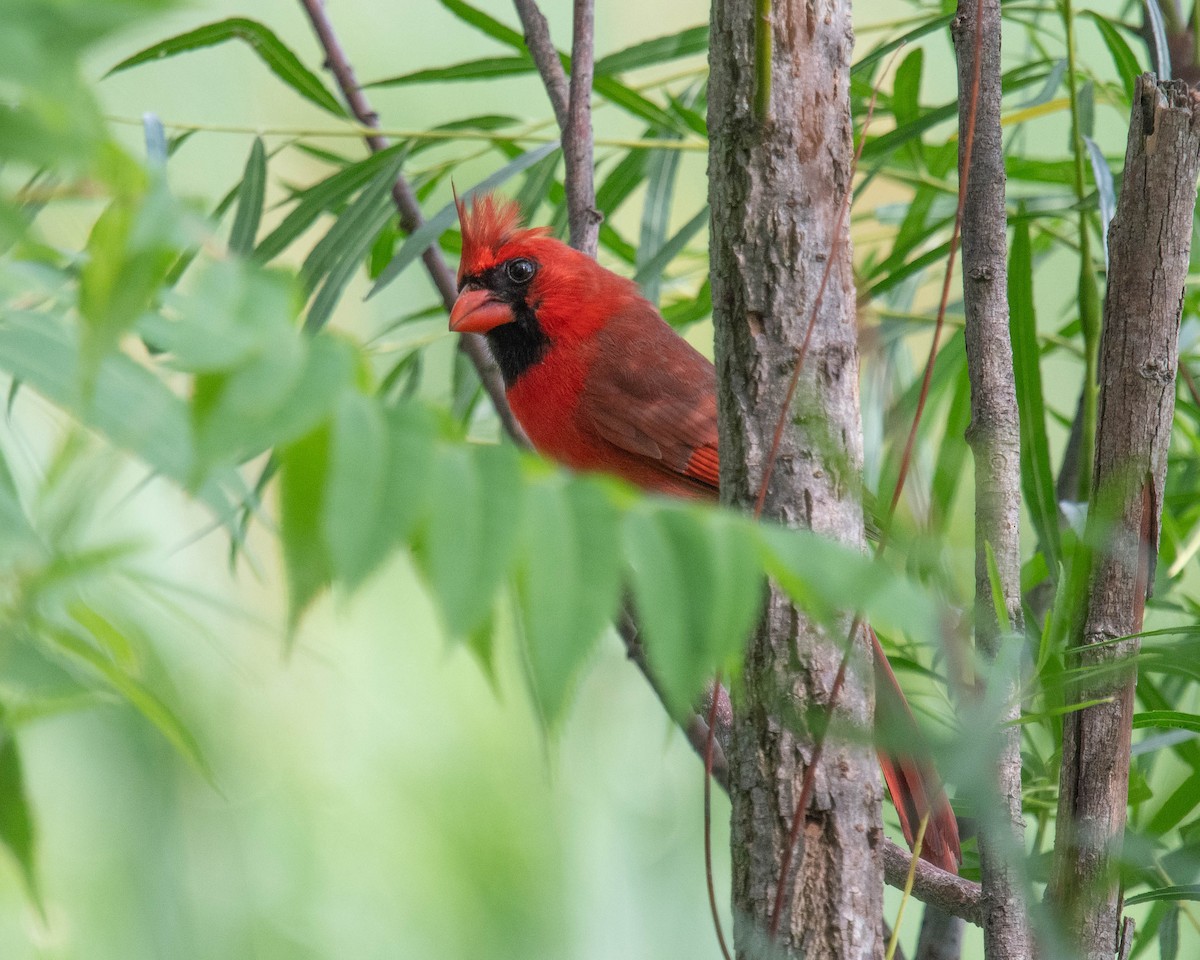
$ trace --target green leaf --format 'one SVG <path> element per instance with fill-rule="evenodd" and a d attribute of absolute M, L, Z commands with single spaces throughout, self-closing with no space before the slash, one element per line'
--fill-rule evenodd
<path fill-rule="evenodd" d="M 259 355 L 277 350 L 288 351 L 288 345 L 280 342 L 296 339 L 292 321 L 297 311 L 298 293 L 291 277 L 281 272 L 265 270 L 237 260 L 221 260 L 206 264 L 188 295 L 174 298 L 175 314 L 147 314 L 138 325 L 140 333 L 160 351 L 169 354 L 172 367 L 194 373 L 207 373 L 230 370 L 250 362 Z"/>
<path fill-rule="evenodd" d="M 656 303 L 663 273 L 667 267 L 683 250 L 691 239 L 709 224 L 709 209 L 707 204 L 669 240 L 658 248 L 654 255 L 640 265 L 634 279 L 643 289 L 644 296 Z M 711 310 L 711 296 L 708 303 Z"/>
<path fill-rule="evenodd" d="M 215 786 L 215 779 L 196 739 L 172 709 L 140 680 L 117 665 L 107 656 L 90 643 L 68 630 L 52 628 L 48 631 L 53 639 L 53 648 L 66 662 L 99 677 L 153 725 L 184 759 L 188 761 L 209 783 Z"/>
<path fill-rule="evenodd" d="M 515 57 L 492 57 L 463 62 L 446 67 L 425 69 L 378 80 L 365 85 L 369 88 L 390 87 L 429 82 L 490 79 L 521 75 L 533 72 L 536 68 L 532 59 L 526 55 Z"/>
<path fill-rule="evenodd" d="M 759 614 L 763 586 L 752 529 L 741 518 L 718 511 L 668 505 L 647 504 L 626 514 L 624 538 L 630 580 L 641 625 L 645 632 L 646 654 L 673 715 L 684 716 L 693 708 L 706 683 L 717 670 L 735 671 L 747 636 Z"/>
<path fill-rule="evenodd" d="M 593 92 L 633 116 L 644 120 L 663 131 L 667 131 L 683 136 L 692 132 L 691 125 L 610 76 L 597 75 L 594 79 Z"/>
<path fill-rule="evenodd" d="M 525 50 L 525 43 L 522 34 L 506 26 L 499 21 L 463 0 L 440 0 L 442 6 L 464 22 L 474 27 L 481 32 L 504 44 L 519 50 Z"/>
<path fill-rule="evenodd" d="M 41 900 L 35 864 L 35 829 L 32 809 L 28 800 L 21 761 L 16 738 L 6 719 L 0 714 L 0 843 L 16 861 L 30 898 L 41 907 Z"/>
<path fill-rule="evenodd" d="M 120 353 L 110 354 L 101 363 L 90 402 L 82 398 L 76 372 L 80 367 L 76 333 L 48 314 L 8 311 L 0 324 L 0 368 L 100 433 L 118 447 L 131 452 L 156 471 L 184 485 L 194 477 L 196 469 L 187 407 L 149 370 Z M 231 516 L 232 506 L 224 487 L 239 486 L 235 476 L 222 472 L 201 487 L 197 493 L 220 517 Z"/>
<path fill-rule="evenodd" d="M 515 548 L 521 512 L 521 473 L 515 450 L 500 446 L 443 446 L 435 453 L 432 469 L 430 513 L 419 558 L 450 633 L 457 638 L 469 635 L 489 617 L 497 586 L 506 579 Z"/>
<path fill-rule="evenodd" d="M 353 588 L 361 583 L 386 555 L 393 543 L 390 524 L 384 520 L 386 472 L 390 455 L 387 423 L 376 401 L 353 390 L 346 390 L 338 400 L 333 413 L 328 472 L 321 515 L 333 571 Z"/>
<path fill-rule="evenodd" d="M 1025 221 L 1015 224 L 1008 273 L 1008 296 L 1010 307 L 1010 324 L 1021 437 L 1021 476 L 1022 488 L 1031 519 L 1051 569 L 1056 568 L 1061 551 L 1056 494 L 1046 429 L 1037 327 L 1034 303 L 1032 249 L 1029 224 Z"/>
<path fill-rule="evenodd" d="M 1136 56 L 1124 39 L 1108 19 L 1093 11 L 1085 10 L 1078 15 L 1092 19 L 1098 29 L 1112 59 L 1121 83 L 1125 90 L 1127 102 L 1132 102 L 1137 77 L 1142 71 Z"/>
<path fill-rule="evenodd" d="M 1200 715 L 1174 710 L 1151 710 L 1134 714 L 1131 725 L 1135 729 L 1145 727 L 1163 727 L 1200 732 Z"/>
<path fill-rule="evenodd" d="M 868 71 L 877 63 L 885 58 L 895 50 L 928 34 L 943 30 L 950 25 L 954 15 L 947 14 L 924 22 L 907 33 L 874 49 L 868 54 L 852 65 L 851 72 L 852 76 Z"/>
<path fill-rule="evenodd" d="M 254 259 L 265 264 L 281 253 L 313 224 L 321 214 L 336 207 L 382 175 L 381 171 L 390 170 L 397 174 L 407 150 L 406 145 L 397 144 L 342 169 L 297 195 L 298 202 L 281 223 L 263 239 L 254 252 Z"/>
<path fill-rule="evenodd" d="M 235 17 L 203 26 L 152 45 L 114 66 L 107 75 L 112 75 L 144 63 L 163 59 L 194 50 L 219 44 L 231 40 L 241 40 L 251 48 L 277 77 L 303 97 L 325 110 L 339 117 L 346 117 L 347 113 L 336 98 L 324 85 L 271 30 L 259 22 L 245 18 Z"/>
<path fill-rule="evenodd" d="M 202 465 L 240 464 L 274 446 L 288 444 L 306 434 L 331 415 L 337 397 L 354 378 L 358 362 L 357 354 L 346 341 L 325 335 L 306 340 L 293 330 L 272 349 L 232 372 L 197 376 L 194 390 L 193 415 L 197 447 Z"/>
<path fill-rule="evenodd" d="M 708 48 L 709 29 L 707 23 L 688 28 L 673 34 L 652 39 L 635 44 L 595 60 L 594 69 L 597 74 L 617 74 L 627 71 L 660 64 L 678 58 L 705 53 Z"/>
<path fill-rule="evenodd" d="M 454 203 L 449 203 L 410 235 L 388 265 L 380 274 L 368 295 L 368 300 L 389 284 L 408 266 L 424 253 L 457 220 L 457 210 Z M 532 166 L 559 149 L 557 140 L 522 154 L 460 195 L 461 202 L 479 193 L 485 193 Z"/>
<path fill-rule="evenodd" d="M 231 253 L 241 256 L 247 256 L 253 249 L 264 206 L 267 174 L 267 166 L 265 148 L 261 137 L 255 137 L 247 162 L 239 193 L 238 205 L 230 235 L 229 248 Z"/>
<path fill-rule="evenodd" d="M 326 500 L 329 466 L 330 431 L 328 423 L 324 423 L 297 441 L 277 449 L 280 466 L 280 533 L 289 589 L 289 646 L 302 616 L 309 605 L 332 581 L 332 567 L 323 535 L 326 523 L 322 514 Z"/>
<path fill-rule="evenodd" d="M 523 546 L 518 572 L 518 579 L 526 655 L 532 690 L 545 724 L 552 729 L 560 720 L 574 684 L 599 635 L 616 610 L 620 594 L 619 517 L 608 492 L 595 481 L 584 479 L 567 482 L 559 475 L 527 488 Z"/>
<path fill-rule="evenodd" d="M 1149 902 L 1162 901 L 1200 901 L 1200 884 L 1183 884 L 1167 886 L 1137 894 L 1126 896 L 1124 902 L 1127 907 Z"/>

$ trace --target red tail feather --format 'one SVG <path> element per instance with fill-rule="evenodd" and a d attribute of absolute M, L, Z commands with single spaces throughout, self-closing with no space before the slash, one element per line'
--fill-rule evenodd
<path fill-rule="evenodd" d="M 874 632 L 868 628 L 873 646 L 876 686 L 876 731 L 887 730 L 887 746 L 881 744 L 878 753 L 879 762 L 908 844 L 913 847 L 921 818 L 928 812 L 929 818 L 921 850 L 921 858 L 954 874 L 961 861 L 960 842 L 956 820 L 937 772 L 921 750 L 918 727 L 895 676 Z M 896 747 L 896 743 L 911 743 L 913 749 L 901 753 Z"/>

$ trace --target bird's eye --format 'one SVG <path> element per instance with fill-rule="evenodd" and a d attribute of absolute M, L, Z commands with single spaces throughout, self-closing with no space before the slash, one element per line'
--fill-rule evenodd
<path fill-rule="evenodd" d="M 505 265 L 505 270 L 509 280 L 516 284 L 524 284 L 530 281 L 536 271 L 535 265 L 531 260 L 524 258 L 517 258 L 508 261 Z"/>

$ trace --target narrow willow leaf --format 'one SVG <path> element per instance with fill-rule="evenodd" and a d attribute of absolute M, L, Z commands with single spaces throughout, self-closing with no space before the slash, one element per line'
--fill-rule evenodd
<path fill-rule="evenodd" d="M 1151 727 L 1165 727 L 1200 732 L 1200 715 L 1176 710 L 1152 710 L 1133 714 L 1132 728 Z"/>
<path fill-rule="evenodd" d="M 678 58 L 705 53 L 708 48 L 709 27 L 705 24 L 688 28 L 671 35 L 664 36 L 641 42 L 604 56 L 595 61 L 594 67 L 596 74 L 617 74 L 622 72 L 660 64 Z"/>
<path fill-rule="evenodd" d="M 851 70 L 852 76 L 870 71 L 874 65 L 882 60 L 895 50 L 924 36 L 934 32 L 941 31 L 948 27 L 953 19 L 953 15 L 945 15 L 924 22 L 905 34 L 876 48 L 852 65 Z"/>
<path fill-rule="evenodd" d="M 526 223 L 534 222 L 537 209 L 547 197 L 552 186 L 556 181 L 556 175 L 560 157 L 556 154 L 551 154 L 537 163 L 526 173 L 524 182 L 514 199 L 522 213 Z"/>
<path fill-rule="evenodd" d="M 664 131 L 669 131 L 683 137 L 691 131 L 690 125 L 681 118 L 662 108 L 639 93 L 610 76 L 597 75 L 594 79 L 593 88 L 596 95 L 602 97 L 631 115 L 644 120 Z"/>
<path fill-rule="evenodd" d="M 101 679 L 152 724 L 183 758 L 189 762 L 209 783 L 215 785 L 215 779 L 197 740 L 173 709 L 139 679 L 120 668 L 90 643 L 68 630 L 54 629 L 49 631 L 54 649 L 67 663 L 80 667 Z"/>
<path fill-rule="evenodd" d="M 646 270 L 645 264 L 658 254 L 666 239 L 676 176 L 680 158 L 677 150 L 652 151 L 646 166 L 646 193 L 643 203 L 637 258 L 638 280 L 645 298 L 657 305 L 661 286 L 661 272 L 667 263 L 660 264 L 654 271 Z"/>
<path fill-rule="evenodd" d="M 678 328 L 684 328 L 691 324 L 699 321 L 710 315 L 713 307 L 712 302 L 710 281 L 706 278 L 695 298 L 688 298 L 665 305 L 661 311 L 664 319 L 672 326 Z"/>
<path fill-rule="evenodd" d="M 321 515 L 324 537 L 335 574 L 353 588 L 359 585 L 385 557 L 392 544 L 391 528 L 384 518 L 386 471 L 390 455 L 387 423 L 376 401 L 354 390 L 345 390 L 337 401 L 332 417 L 328 472 Z"/>
<path fill-rule="evenodd" d="M 642 287 L 644 295 L 653 302 L 657 303 L 663 274 L 668 265 L 683 251 L 689 241 L 709 224 L 709 209 L 707 204 L 673 236 L 659 247 L 653 256 L 643 262 L 639 267 L 634 279 Z M 708 303 L 711 310 L 711 297 Z"/>
<path fill-rule="evenodd" d="M 349 204 L 322 238 L 312 249 L 302 265 L 300 273 L 306 293 L 311 293 L 326 276 L 348 260 L 356 263 L 365 256 L 382 224 L 385 212 L 391 214 L 391 191 L 403 156 L 397 153 L 389 163 L 381 168 L 353 201 Z"/>
<path fill-rule="evenodd" d="M 304 330 L 311 335 L 323 328 L 343 294 L 348 284 L 365 260 L 380 234 L 386 229 L 395 216 L 392 198 L 386 194 L 374 199 L 374 206 L 366 209 L 352 223 L 355 234 L 329 249 L 335 253 L 336 257 L 310 307 L 305 319 Z"/>
<path fill-rule="evenodd" d="M 497 587 L 507 578 L 515 547 L 521 511 L 521 476 L 517 454 L 510 447 L 492 446 L 469 448 L 460 445 L 441 447 L 433 460 L 429 518 L 419 558 L 450 633 L 456 637 L 466 637 L 489 617 Z"/>
<path fill-rule="evenodd" d="M 429 411 L 423 406 L 411 403 L 402 403 L 386 411 L 388 461 L 386 467 L 383 504 L 379 521 L 389 529 L 392 542 L 397 543 L 407 541 L 427 513 L 432 481 L 435 426 Z"/>
<path fill-rule="evenodd" d="M 1044 396 L 1034 301 L 1032 247 L 1029 224 L 1022 222 L 1015 224 L 1008 272 L 1008 296 L 1010 307 L 1010 324 L 1021 437 L 1021 480 L 1023 492 L 1038 539 L 1052 569 L 1057 566 L 1061 551 L 1057 502 L 1045 420 Z"/>
<path fill-rule="evenodd" d="M 527 55 L 515 57 L 492 57 L 463 62 L 446 67 L 425 69 L 378 80 L 364 85 L 368 88 L 391 87 L 420 83 L 450 81 L 492 79 L 532 73 L 536 68 L 532 59 Z"/>
<path fill-rule="evenodd" d="M 961 371 L 948 408 L 943 437 L 938 447 L 933 477 L 930 485 L 931 507 L 931 527 L 933 532 L 944 531 L 950 522 L 955 498 L 963 476 L 968 447 L 965 441 L 965 433 L 970 421 L 970 383 L 965 364 Z"/>
<path fill-rule="evenodd" d="M 1159 926 L 1159 960 L 1177 960 L 1179 949 L 1179 920 L 1181 912 L 1177 904 L 1172 903 L 1165 912 Z"/>
<path fill-rule="evenodd" d="M 408 149 L 399 143 L 342 169 L 297 195 L 298 203 L 274 230 L 263 239 L 254 252 L 254 259 L 265 264 L 281 253 L 313 224 L 319 216 L 343 203 L 359 190 L 383 175 L 383 171 L 398 172 Z"/>
<path fill-rule="evenodd" d="M 1153 42 L 1151 46 L 1154 57 L 1154 72 L 1161 78 L 1168 78 L 1172 76 L 1171 58 L 1169 48 L 1168 33 L 1162 12 L 1155 0 L 1143 0 L 1142 6 L 1151 27 L 1151 35 Z"/>
<path fill-rule="evenodd" d="M 609 218 L 645 179 L 648 160 L 651 154 L 649 150 L 631 149 L 607 174 L 596 190 L 596 205 Z M 652 128 L 645 132 L 644 136 L 653 136 L 656 131 Z"/>
<path fill-rule="evenodd" d="M 267 175 L 267 165 L 265 148 L 261 137 L 256 137 L 246 164 L 238 199 L 238 205 L 230 235 L 229 248 L 231 253 L 241 256 L 247 256 L 253 249 L 264 207 Z"/>
<path fill-rule="evenodd" d="M 1137 77 L 1142 71 L 1136 56 L 1125 40 L 1109 20 L 1093 10 L 1081 11 L 1080 16 L 1091 19 L 1097 27 L 1113 61 L 1118 76 L 1126 94 L 1126 103 L 1132 102 Z"/>
<path fill-rule="evenodd" d="M 920 101 L 921 80 L 923 69 L 924 51 L 919 47 L 912 50 L 901 62 L 895 73 L 893 83 L 892 108 L 897 128 L 901 128 L 918 120 L 921 112 Z M 922 164 L 921 144 L 919 136 L 907 144 L 915 167 L 919 169 Z"/>
<path fill-rule="evenodd" d="M 325 524 L 323 515 L 328 481 L 330 437 L 329 424 L 325 423 L 293 443 L 277 448 L 280 467 L 280 534 L 289 590 L 289 646 L 304 612 L 311 603 L 332 581 L 332 566 L 323 535 Z"/>
<path fill-rule="evenodd" d="M 20 755 L 16 739 L 6 717 L 0 714 L 0 843 L 16 861 L 29 896 L 40 907 L 41 903 L 35 858 L 35 830 L 33 814 L 28 798 Z"/>
<path fill-rule="evenodd" d="M 1133 906 L 1143 903 L 1158 901 L 1200 901 L 1200 884 L 1184 884 L 1167 886 L 1141 893 L 1126 896 L 1124 901 L 1126 906 Z"/>
<path fill-rule="evenodd" d="M 525 43 L 522 34 L 510 28 L 481 10 L 462 0 L 440 0 L 442 6 L 458 18 L 488 36 L 506 45 L 518 50 L 525 50 Z"/>
<path fill-rule="evenodd" d="M 381 273 L 368 295 L 368 300 L 388 285 L 408 266 L 424 253 L 457 219 L 457 211 L 453 202 L 441 209 L 410 235 L 392 260 Z M 524 153 L 460 195 L 460 200 L 466 202 L 468 198 L 480 193 L 486 193 L 560 149 L 557 141 Z"/>
<path fill-rule="evenodd" d="M 194 50 L 237 39 L 245 42 L 278 78 L 302 96 L 323 109 L 339 117 L 348 116 L 337 99 L 324 85 L 271 30 L 259 22 L 245 18 L 235 17 L 203 26 L 152 45 L 114 66 L 107 75 L 112 75 L 144 63 L 163 59 Z"/>
<path fill-rule="evenodd" d="M 1083 139 L 1087 150 L 1094 179 L 1098 191 L 1101 220 L 1101 236 L 1105 259 L 1105 266 L 1107 270 L 1109 260 L 1108 234 L 1116 210 L 1116 201 L 1113 177 L 1106 158 L 1099 146 L 1090 136 L 1084 136 Z"/>
<path fill-rule="evenodd" d="M 527 488 L 523 542 L 517 575 L 527 661 L 532 691 L 546 726 L 553 729 L 561 719 L 575 683 L 600 634 L 617 609 L 620 592 L 619 517 L 608 492 L 592 480 L 583 479 L 567 482 L 559 475 Z"/>

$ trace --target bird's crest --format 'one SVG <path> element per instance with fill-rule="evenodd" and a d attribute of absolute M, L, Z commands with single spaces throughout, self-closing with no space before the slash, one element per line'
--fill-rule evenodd
<path fill-rule="evenodd" d="M 522 214 L 517 202 L 488 193 L 472 201 L 469 209 L 466 202 L 455 199 L 462 233 L 462 252 L 458 275 L 460 282 L 465 275 L 480 273 L 498 262 L 497 252 L 504 246 L 512 241 L 545 235 L 549 232 L 548 228 L 521 229 Z"/>

